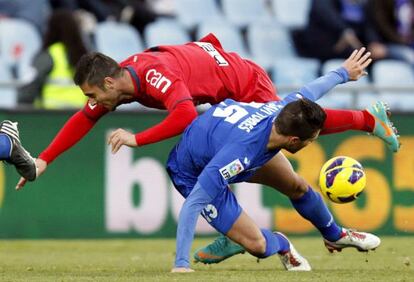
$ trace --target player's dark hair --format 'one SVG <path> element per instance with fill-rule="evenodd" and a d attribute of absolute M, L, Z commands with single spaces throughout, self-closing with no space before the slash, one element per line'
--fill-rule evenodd
<path fill-rule="evenodd" d="M 321 130 L 326 119 L 326 114 L 322 108 L 318 104 L 311 101 L 307 99 L 300 99 L 286 105 L 281 111 L 275 121 L 275 125 L 276 131 L 280 134 L 287 136 L 297 136 L 303 141 L 313 137 L 317 130 Z"/>
<path fill-rule="evenodd" d="M 85 83 L 91 86 L 97 86 L 103 89 L 104 81 L 104 77 L 111 77 L 115 78 L 120 76 L 122 72 L 122 69 L 116 61 L 109 57 L 101 53 L 97 52 L 92 52 L 82 56 L 77 65 L 76 70 L 74 77 L 74 81 L 76 85 L 81 85 Z"/>

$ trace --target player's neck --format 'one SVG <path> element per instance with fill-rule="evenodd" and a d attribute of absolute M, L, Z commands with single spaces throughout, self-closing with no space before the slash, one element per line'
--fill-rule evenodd
<path fill-rule="evenodd" d="M 135 89 L 131 76 L 126 72 L 128 71 L 124 71 L 122 75 L 119 79 L 119 88 L 122 93 L 123 99 L 125 99 L 132 98 L 135 94 Z"/>
<path fill-rule="evenodd" d="M 267 145 L 267 149 L 270 150 L 281 149 L 286 142 L 286 136 L 280 134 L 276 132 L 275 126 L 272 126 L 271 132 L 269 138 Z"/>

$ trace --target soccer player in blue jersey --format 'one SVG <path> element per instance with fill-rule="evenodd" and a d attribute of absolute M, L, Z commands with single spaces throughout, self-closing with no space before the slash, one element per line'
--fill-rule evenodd
<path fill-rule="evenodd" d="M 200 213 L 218 231 L 240 245 L 252 255 L 263 258 L 278 254 L 286 270 L 311 270 L 310 264 L 301 256 L 283 234 L 265 229 L 260 229 L 240 207 L 234 195 L 228 187 L 229 184 L 245 181 L 255 182 L 260 180 L 260 168 L 273 159 L 282 148 L 295 153 L 316 139 L 323 126 L 326 116 L 322 109 L 314 102 L 337 84 L 357 79 L 366 74 L 365 69 L 371 61 L 368 53 L 364 54 L 365 49 L 354 52 L 342 67 L 306 85 L 297 92 L 289 95 L 281 101 L 264 104 L 256 103 L 239 103 L 232 100 L 227 100 L 213 107 L 193 122 L 185 131 L 180 141 L 170 153 L 167 163 L 167 170 L 177 190 L 186 198 L 180 213 L 177 231 L 176 259 L 172 272 L 191 272 L 189 261 L 189 253 L 194 235 L 196 220 Z M 353 247 L 364 251 L 374 249 L 380 245 L 380 239 L 374 235 L 362 232 L 355 232 L 338 226 L 319 194 L 310 187 L 306 187 L 292 202 L 297 211 L 316 226 L 323 236 L 328 248 L 339 250 L 345 247 Z"/>

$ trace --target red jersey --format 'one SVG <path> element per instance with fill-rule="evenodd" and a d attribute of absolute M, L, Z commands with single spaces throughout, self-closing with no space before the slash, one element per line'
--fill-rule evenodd
<path fill-rule="evenodd" d="M 172 110 L 176 104 L 184 100 L 192 100 L 195 105 L 207 103 L 216 104 L 228 98 L 243 102 L 267 102 L 279 99 L 271 81 L 264 70 L 254 63 L 241 57 L 236 53 L 224 51 L 219 41 L 212 33 L 197 42 L 191 42 L 184 45 L 166 46 L 155 47 L 134 55 L 121 62 L 120 66 L 126 69 L 134 82 L 135 96 L 134 100 L 122 101 L 126 103 L 136 101 L 145 106 L 152 108 Z M 92 118 L 97 118 L 107 112 L 103 107 L 97 107 L 92 110 L 87 105 L 85 109 Z"/>
<path fill-rule="evenodd" d="M 216 104 L 228 98 L 243 102 L 267 102 L 278 99 L 271 81 L 263 69 L 252 62 L 241 58 L 236 53 L 224 51 L 219 41 L 212 33 L 197 42 L 191 42 L 184 45 L 166 46 L 161 46 L 149 49 L 142 53 L 136 54 L 119 63 L 130 75 L 135 87 L 135 95 L 133 99 L 121 101 L 121 104 L 135 101 L 147 107 L 162 109 L 167 109 L 170 113 L 163 122 L 143 132 L 136 134 L 136 140 L 138 145 L 153 143 L 180 134 L 196 116 L 195 110 L 191 103 L 196 105 L 206 103 Z M 50 162 L 65 150 L 69 148 L 83 137 L 100 117 L 108 112 L 103 106 L 86 104 L 84 108 L 70 119 L 52 143 L 40 156 L 43 160 Z"/>

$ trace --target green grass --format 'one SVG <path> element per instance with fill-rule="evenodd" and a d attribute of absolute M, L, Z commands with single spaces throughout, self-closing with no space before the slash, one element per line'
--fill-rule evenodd
<path fill-rule="evenodd" d="M 175 240 L 38 240 L 0 240 L 0 281 L 197 281 L 321 281 L 414 281 L 414 237 L 383 237 L 381 246 L 377 251 L 366 254 L 358 252 L 352 249 L 346 249 L 341 253 L 329 254 L 319 238 L 293 238 L 293 242 L 298 250 L 309 260 L 313 268 L 313 272 L 301 273 L 290 273 L 284 270 L 278 258 L 274 257 L 263 260 L 257 263 L 255 258 L 247 254 L 237 256 L 219 264 L 210 266 L 199 264 L 192 265 L 196 272 L 188 274 L 169 274 L 173 262 L 175 245 Z M 193 247 L 197 248 L 211 240 L 196 240 Z"/>

